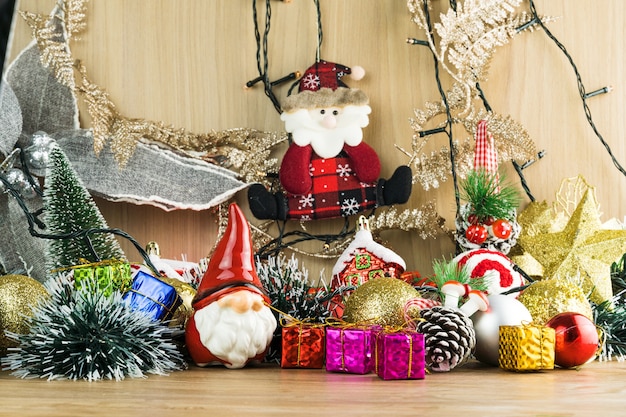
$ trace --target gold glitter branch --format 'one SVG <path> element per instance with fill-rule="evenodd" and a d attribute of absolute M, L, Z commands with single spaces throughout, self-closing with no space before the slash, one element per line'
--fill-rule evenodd
<path fill-rule="evenodd" d="M 278 144 L 287 140 L 286 134 L 261 132 L 256 130 L 243 128 L 200 134 L 189 133 L 184 129 L 149 120 L 127 118 L 120 114 L 106 92 L 88 79 L 84 65 L 77 62 L 75 66 L 81 76 L 81 85 L 76 89 L 83 97 L 92 120 L 94 141 L 94 150 L 98 155 L 110 137 L 112 150 L 119 164 L 123 167 L 132 155 L 138 141 L 153 142 L 225 167 L 238 170 L 245 182 L 267 182 L 267 172 L 277 172 L 278 160 L 270 157 L 271 150 Z"/>
<path fill-rule="evenodd" d="M 396 207 L 391 207 L 385 211 L 377 212 L 375 217 L 369 220 L 369 225 L 374 236 L 379 236 L 382 231 L 389 230 L 400 230 L 415 233 L 423 239 L 435 238 L 442 233 L 448 233 L 444 225 L 445 219 L 438 215 L 433 200 L 422 206 L 420 209 L 406 209 L 399 213 Z"/>
<path fill-rule="evenodd" d="M 537 23 L 532 21 L 526 12 L 516 14 L 512 13 L 520 4 L 522 0 L 491 0 L 469 1 L 456 4 L 456 10 L 450 8 L 447 12 L 440 15 L 440 22 L 433 24 L 439 38 L 437 48 L 424 7 L 432 9 L 428 0 L 409 0 L 407 4 L 413 22 L 423 29 L 430 49 L 441 66 L 456 82 L 461 84 L 465 95 L 465 111 L 469 109 L 471 98 L 475 93 L 475 83 L 486 80 L 490 62 L 496 48 L 507 44 L 513 36 L 527 30 L 532 31 Z M 549 17 L 540 17 L 543 23 L 555 20 Z M 448 64 L 454 66 L 454 70 Z"/>
<path fill-rule="evenodd" d="M 31 29 L 41 55 L 41 61 L 44 66 L 51 69 L 56 79 L 61 83 L 74 91 L 75 83 L 73 69 L 73 59 L 70 53 L 68 45 L 62 40 L 63 35 L 58 27 L 53 24 L 54 16 L 50 22 L 42 15 L 21 11 L 19 12 Z"/>
<path fill-rule="evenodd" d="M 94 142 L 94 151 L 97 156 L 101 152 L 105 145 L 110 132 L 114 124 L 114 120 L 120 116 L 113 103 L 109 98 L 108 94 L 96 85 L 90 82 L 86 74 L 86 68 L 78 61 L 74 64 L 81 76 L 81 82 L 80 87 L 76 87 L 76 91 L 82 95 L 92 120 L 92 126 Z M 120 161 L 128 158 L 121 158 L 116 152 L 116 158 Z"/>
<path fill-rule="evenodd" d="M 452 125 L 461 125 L 470 136 L 460 143 L 455 141 L 454 150 L 457 174 L 463 178 L 473 166 L 473 156 L 474 148 L 473 139 L 478 121 L 485 119 L 489 121 L 489 131 L 493 134 L 496 147 L 498 151 L 498 162 L 513 160 L 525 162 L 533 158 L 536 154 L 536 146 L 523 126 L 508 116 L 504 116 L 483 110 L 478 110 L 472 105 L 469 112 L 463 116 L 457 115 L 463 104 L 463 90 L 459 83 L 455 83 L 450 91 L 445 92 L 452 115 Z M 424 109 L 418 109 L 414 111 L 415 116 L 409 120 L 410 126 L 415 132 L 412 139 L 410 152 L 398 147 L 403 152 L 410 158 L 408 164 L 413 168 L 413 183 L 420 183 L 425 190 L 439 187 L 440 182 L 446 181 L 451 172 L 450 153 L 448 147 L 444 146 L 428 155 L 423 152 L 427 143 L 433 135 L 420 136 L 421 132 L 438 117 L 444 117 L 447 113 L 443 101 L 425 103 Z M 445 127 L 446 121 L 435 124 L 434 128 Z"/>
<path fill-rule="evenodd" d="M 386 210 L 377 211 L 376 215 L 369 219 L 369 226 L 375 239 L 381 241 L 380 233 L 389 230 L 399 230 L 417 234 L 421 239 L 437 238 L 440 234 L 450 235 L 450 231 L 444 226 L 445 220 L 436 211 L 435 201 L 430 201 L 418 209 L 406 209 L 399 212 L 397 208 L 391 207 Z M 353 239 L 353 235 L 346 235 L 345 237 L 333 242 L 322 250 L 318 252 L 306 251 L 290 245 L 288 249 L 301 255 L 321 259 L 336 259 L 346 249 Z M 276 223 L 272 221 L 266 221 L 256 225 L 250 223 L 252 240 L 257 248 L 264 246 L 275 238 L 267 231 Z M 218 234 L 216 242 L 220 240 L 228 225 L 228 207 L 226 202 L 217 208 L 218 220 Z M 213 253 L 214 247 L 209 254 Z"/>
<path fill-rule="evenodd" d="M 66 0 L 60 3 L 63 14 L 68 37 L 68 41 L 75 37 L 74 35 L 78 34 L 86 29 L 86 4 L 89 0 Z"/>
<path fill-rule="evenodd" d="M 485 111 L 481 111 L 477 113 L 472 113 L 463 118 L 455 121 L 461 123 L 469 134 L 474 138 L 477 124 L 481 120 L 488 120 L 488 131 L 493 135 L 495 144 L 498 154 L 498 162 L 511 160 L 515 160 L 523 163 L 535 157 L 537 153 L 536 147 L 525 128 L 521 124 L 514 120 L 509 116 L 505 116 L 495 113 L 490 113 Z"/>
<path fill-rule="evenodd" d="M 69 40 L 86 28 L 85 15 L 86 8 L 84 0 L 61 1 L 49 20 L 44 15 L 19 11 L 31 29 L 40 51 L 42 64 L 51 69 L 57 80 L 82 97 L 85 103 L 92 122 L 94 142 L 94 153 L 99 154 L 109 141 L 115 157 L 120 166 L 125 166 L 134 152 L 138 141 L 153 143 L 179 152 L 191 157 L 205 160 L 238 171 L 243 181 L 269 183 L 267 173 L 276 173 L 278 169 L 278 160 L 270 157 L 274 147 L 288 139 L 286 133 L 263 132 L 252 129 L 241 128 L 209 133 L 197 134 L 159 122 L 136 118 L 128 118 L 119 113 L 106 91 L 88 79 L 86 68 L 79 61 L 75 62 L 70 52 Z M 76 85 L 74 70 L 78 71 L 80 82 Z"/>

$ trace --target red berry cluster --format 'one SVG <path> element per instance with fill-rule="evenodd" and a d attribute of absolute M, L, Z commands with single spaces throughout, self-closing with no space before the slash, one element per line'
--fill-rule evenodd
<path fill-rule="evenodd" d="M 467 239 L 472 243 L 480 245 L 485 242 L 490 235 L 500 239 L 506 239 L 512 234 L 512 224 L 506 219 L 495 219 L 491 216 L 480 220 L 475 214 L 470 214 L 468 217 L 468 221 L 470 225 L 467 229 L 465 234 Z"/>

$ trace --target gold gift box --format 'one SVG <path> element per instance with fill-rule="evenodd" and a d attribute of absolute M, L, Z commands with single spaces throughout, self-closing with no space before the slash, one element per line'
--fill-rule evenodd
<path fill-rule="evenodd" d="M 530 324 L 513 326 L 499 326 L 499 365 L 501 369 L 516 371 L 533 371 L 549 369 L 554 369 L 555 347 L 555 330 L 549 327 Z"/>

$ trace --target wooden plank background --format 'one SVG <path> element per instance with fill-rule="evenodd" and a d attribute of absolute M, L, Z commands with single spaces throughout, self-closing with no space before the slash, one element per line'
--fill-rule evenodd
<path fill-rule="evenodd" d="M 87 29 L 72 46 L 74 56 L 82 60 L 92 81 L 106 89 L 119 111 L 126 116 L 160 121 L 198 133 L 246 126 L 265 131 L 284 131 L 280 117 L 259 87 L 244 91 L 243 84 L 256 75 L 256 54 L 251 1 L 213 0 L 93 0 L 88 3 Z M 546 151 L 546 157 L 523 172 L 536 199 L 552 202 L 562 179 L 581 175 L 596 188 L 604 219 L 624 218 L 626 205 L 626 177 L 619 173 L 585 119 L 573 71 L 563 54 L 541 30 L 517 35 L 509 45 L 497 49 L 492 62 L 489 80 L 481 84 L 494 111 L 507 114 L 525 126 L 538 148 Z M 408 159 L 392 145 L 410 148 L 412 133 L 408 120 L 416 108 L 438 98 L 431 54 L 425 47 L 406 45 L 406 37 L 424 38 L 419 28 L 411 22 L 405 1 L 349 0 L 321 0 L 324 39 L 321 50 L 321 58 L 349 65 L 362 65 L 366 70 L 366 78 L 349 84 L 362 89 L 369 97 L 372 110 L 370 125 L 365 130 L 365 141 L 377 149 L 383 164 L 382 176 L 387 177 Z M 626 80 L 624 23 L 626 6 L 623 2 L 537 0 L 535 4 L 540 14 L 558 17 L 548 28 L 565 45 L 577 66 L 588 92 L 611 84 L 614 92 L 588 100 L 597 127 L 620 162 L 626 164 L 624 93 Z M 209 252 L 216 237 L 216 214 L 211 211 L 163 211 L 157 208 L 96 200 L 110 226 L 124 229 L 140 242 L 157 241 L 165 258 L 197 260 Z M 268 50 L 270 79 L 275 79 L 295 70 L 304 71 L 315 59 L 317 32 L 315 7 L 313 1 L 295 0 L 290 2 L 272 1 L 272 16 Z M 455 247 L 445 235 L 425 241 L 410 233 L 385 231 L 386 244 L 406 259 L 408 269 L 429 272 L 433 258 L 451 255 Z M 433 199 L 451 227 L 455 204 L 450 181 L 437 190 L 425 191 L 416 183 L 409 203 L 398 208 L 416 208 Z M 16 17 L 9 61 L 31 40 L 30 31 L 20 17 Z M 20 0 L 17 6 L 21 10 L 48 13 L 56 3 L 52 0 Z M 323 269 L 330 271 L 334 262 L 303 257 L 302 261 L 313 277 Z M 449 3 L 433 1 L 433 17 Z M 434 150 L 445 144 L 446 137 L 431 139 Z M 90 121 L 83 106 L 82 124 L 89 127 Z M 236 197 L 243 207 L 247 205 L 244 191 Z M 279 98 L 286 96 L 286 86 L 276 89 Z M 125 243 L 125 249 L 132 259 L 135 251 Z M 261 13 L 266 2 L 258 1 Z M 444 88 L 450 81 L 444 77 Z M 528 1 L 521 8 L 528 10 Z"/>

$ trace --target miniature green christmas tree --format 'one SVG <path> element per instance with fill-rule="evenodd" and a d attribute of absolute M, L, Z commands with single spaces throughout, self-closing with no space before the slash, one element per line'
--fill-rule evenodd
<path fill-rule="evenodd" d="M 94 229 L 108 229 L 107 223 L 87 190 L 77 175 L 63 151 L 58 147 L 54 147 L 50 153 L 50 163 L 47 170 L 46 179 L 46 187 L 44 193 L 44 207 L 46 230 L 47 234 L 73 236 L 61 239 L 51 239 L 46 256 L 46 270 L 50 271 L 79 264 L 82 259 L 92 262 L 109 259 L 125 260 L 125 256 L 115 237 L 109 233 L 91 233 L 85 236 L 79 232 Z"/>

